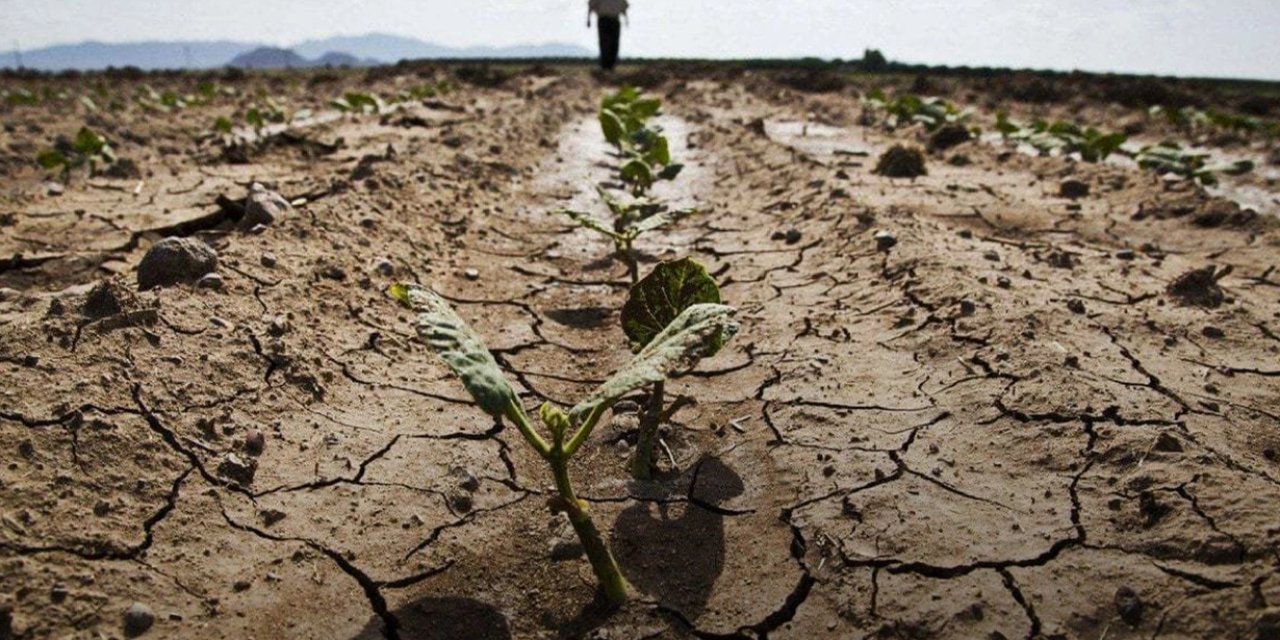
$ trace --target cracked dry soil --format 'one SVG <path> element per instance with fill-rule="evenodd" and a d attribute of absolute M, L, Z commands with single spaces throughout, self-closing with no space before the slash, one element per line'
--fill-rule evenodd
<path fill-rule="evenodd" d="M 616 315 L 626 295 L 623 270 L 600 239 L 545 213 L 610 179 L 590 118 L 605 86 L 583 72 L 534 68 L 491 87 L 472 87 L 386 115 L 346 116 L 303 131 L 310 143 L 278 143 L 234 165 L 189 142 L 216 114 L 213 106 L 135 119 L 100 114 L 98 126 L 144 169 L 144 180 L 80 179 L 52 197 L 24 161 L 52 132 L 75 133 L 81 117 L 9 109 L 0 246 L 5 256 L 0 307 L 0 603 L 4 638 L 123 637 L 123 613 L 136 601 L 155 613 L 150 638 L 1273 638 L 1280 610 L 1280 277 L 1273 275 L 1280 238 L 1274 218 L 1239 216 L 1207 227 L 1199 214 L 1233 205 L 1127 168 L 1013 154 L 976 141 L 953 150 L 971 161 L 960 167 L 931 154 L 928 175 L 910 182 L 871 175 L 879 151 L 918 134 L 859 127 L 853 93 L 799 94 L 758 75 L 675 73 L 656 84 L 690 171 L 672 197 L 700 202 L 706 212 L 639 243 L 650 261 L 690 256 L 709 266 L 744 327 L 728 349 L 667 389 L 691 399 L 672 417 L 660 479 L 629 483 L 624 467 L 635 419 L 619 410 L 571 469 L 636 592 L 630 605 L 608 616 L 593 605 L 592 577 L 566 522 L 546 512 L 546 469 L 517 436 L 478 412 L 383 291 L 395 279 L 421 282 L 446 295 L 486 338 L 528 402 L 573 402 L 629 357 Z M 202 239 L 219 252 L 220 290 L 179 286 L 137 293 L 133 271 L 149 245 L 169 234 Z M 217 198 L 241 199 L 256 180 L 301 203 L 260 234 L 239 230 Z M 1187 307 L 1165 290 L 1181 274 L 1208 266 L 1229 267 L 1220 308 Z M 258 78 L 303 105 L 352 86 L 389 93 L 415 79 L 406 71 L 305 86 Z M 811 120 L 838 139 L 811 146 L 791 123 Z M 1093 187 L 1082 200 L 1060 199 L 1057 184 L 1069 176 Z M 104 311 L 87 301 L 104 285 L 118 303 Z M 877 250 L 877 231 L 897 237 L 889 251 Z"/>

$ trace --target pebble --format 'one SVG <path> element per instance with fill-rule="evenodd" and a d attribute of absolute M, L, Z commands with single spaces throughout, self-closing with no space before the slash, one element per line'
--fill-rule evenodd
<path fill-rule="evenodd" d="M 1116 591 L 1114 597 L 1114 601 L 1117 611 L 1124 622 L 1132 627 L 1137 627 L 1141 621 L 1143 609 L 1143 604 L 1137 593 L 1131 588 L 1127 586 L 1121 586 Z"/>
<path fill-rule="evenodd" d="M 1072 299 L 1067 301 L 1067 308 L 1075 314 L 1082 314 L 1086 313 L 1086 308 L 1082 300 L 1076 299 Z"/>
<path fill-rule="evenodd" d="M 155 614 L 149 607 L 144 604 L 135 602 L 125 611 L 123 619 L 123 629 L 126 636 L 130 638 L 139 636 L 147 632 L 153 625 L 155 621 Z"/>
<path fill-rule="evenodd" d="M 251 185 L 249 194 L 246 200 L 244 215 L 240 222 L 241 229 L 253 229 L 259 226 L 266 226 L 293 212 L 293 207 L 285 198 L 278 193 L 267 189 L 261 184 L 256 182 Z"/>
<path fill-rule="evenodd" d="M 186 282 L 194 282 L 217 268 L 218 260 L 216 252 L 207 244 L 197 239 L 181 237 L 169 237 L 153 245 L 145 254 L 137 269 L 137 280 L 139 289 L 144 290 Z"/>
<path fill-rule="evenodd" d="M 55 182 L 48 182 L 44 185 L 49 196 L 61 196 L 65 192 L 65 188 L 61 183 Z"/>
<path fill-rule="evenodd" d="M 245 451 L 250 455 L 257 456 L 262 454 L 265 448 L 265 436 L 259 429 L 249 429 L 246 434 L 244 442 Z"/>
<path fill-rule="evenodd" d="M 221 275 L 214 273 L 209 273 L 198 280 L 196 284 L 198 288 L 202 288 L 215 290 L 219 290 L 223 289 L 225 283 Z"/>
<path fill-rule="evenodd" d="M 268 268 L 274 268 L 277 264 L 277 258 L 272 252 L 264 252 L 261 256 L 260 261 L 261 265 Z"/>
<path fill-rule="evenodd" d="M 375 262 L 374 269 L 380 276 L 388 277 L 395 275 L 396 268 L 393 262 L 389 259 L 383 258 Z"/>
<path fill-rule="evenodd" d="M 1202 330 L 1202 334 L 1206 337 L 1212 339 L 1221 339 L 1225 337 L 1225 332 L 1219 328 L 1211 325 L 1207 325 Z"/>
<path fill-rule="evenodd" d="M 1061 197 L 1072 199 L 1078 199 L 1088 196 L 1090 192 L 1090 184 L 1077 179 L 1068 179 L 1061 182 L 1059 193 Z"/>
<path fill-rule="evenodd" d="M 480 276 L 479 270 L 474 268 L 469 268 L 464 271 L 464 275 L 467 279 L 472 280 L 478 280 Z"/>
<path fill-rule="evenodd" d="M 478 490 L 480 486 L 479 480 L 470 472 L 466 469 L 461 467 L 453 467 L 448 474 L 457 482 L 458 487 L 469 492 L 474 492 Z"/>
<path fill-rule="evenodd" d="M 242 459 L 234 453 L 230 453 L 225 456 L 223 460 L 219 465 L 217 470 L 219 474 L 232 480 L 243 486 L 247 486 L 251 484 L 256 473 L 257 465 L 255 461 L 246 461 Z"/>
<path fill-rule="evenodd" d="M 887 252 L 897 244 L 898 240 L 894 234 L 886 230 L 877 231 L 873 236 L 879 251 Z"/>

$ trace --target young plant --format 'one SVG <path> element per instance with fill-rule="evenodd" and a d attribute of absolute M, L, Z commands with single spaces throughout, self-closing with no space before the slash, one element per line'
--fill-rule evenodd
<path fill-rule="evenodd" d="M 624 202 L 614 198 L 602 189 L 597 188 L 598 193 L 613 215 L 614 221 L 609 223 L 583 212 L 561 209 L 554 212 L 569 217 L 582 227 L 595 231 L 611 239 L 615 247 L 615 255 L 626 265 L 629 277 L 633 285 L 639 281 L 638 264 L 634 250 L 634 242 L 647 232 L 664 227 L 697 212 L 695 209 L 685 209 L 671 210 L 665 205 L 646 197 L 640 197 Z"/>
<path fill-rule="evenodd" d="M 1092 128 L 1083 128 L 1076 124 L 1064 121 L 1050 122 L 1038 119 L 1027 125 L 1019 124 L 1009 119 L 1006 113 L 1001 112 L 997 114 L 996 128 L 1005 140 L 1027 144 L 1036 149 L 1043 155 L 1048 155 L 1056 151 L 1064 155 L 1079 153 L 1082 160 L 1092 163 L 1100 162 L 1119 150 L 1127 140 L 1127 135 L 1123 133 L 1108 133 Z"/>
<path fill-rule="evenodd" d="M 113 164 L 116 160 L 115 152 L 104 138 L 87 127 L 82 127 L 73 140 L 59 138 L 55 143 L 53 148 L 40 152 L 37 157 L 37 161 L 40 166 L 49 170 L 57 169 L 62 181 L 66 182 L 70 176 L 70 172 L 74 169 L 87 166 L 91 176 L 95 174 L 100 166 Z"/>
<path fill-rule="evenodd" d="M 1175 142 L 1167 141 L 1158 144 L 1145 147 L 1134 157 L 1140 167 L 1153 171 L 1161 175 L 1172 174 L 1186 178 L 1193 179 L 1206 186 L 1218 185 L 1218 174 L 1239 175 L 1253 171 L 1254 163 L 1248 160 L 1241 160 L 1234 162 L 1209 163 L 1210 154 L 1204 153 L 1196 153 L 1185 149 Z"/>
<path fill-rule="evenodd" d="M 720 304 L 721 298 L 718 286 L 701 264 L 687 258 L 657 265 L 651 273 L 632 287 L 628 299 L 621 312 L 621 323 L 633 351 L 640 352 L 644 349 L 689 308 L 702 304 Z M 637 445 L 629 464 L 630 473 L 637 479 L 646 481 L 652 477 L 652 463 L 659 430 L 664 418 L 664 381 L 658 380 L 651 386 L 646 407 L 641 416 Z"/>
<path fill-rule="evenodd" d="M 378 114 L 386 109 L 386 104 L 378 95 L 371 93 L 349 92 L 342 97 L 331 102 L 331 106 L 343 112 L 366 113 Z"/>
<path fill-rule="evenodd" d="M 651 384 L 689 372 L 702 358 L 712 356 L 737 330 L 733 308 L 716 304 L 701 304 L 688 307 L 625 366 L 590 395 L 567 412 L 546 402 L 538 411 L 546 435 L 535 427 L 516 393 L 479 336 L 435 293 L 414 285 L 394 285 L 389 294 L 417 313 L 417 332 L 459 378 L 480 409 L 498 421 L 506 420 L 514 424 L 531 448 L 550 466 L 557 494 L 548 502 L 554 513 L 564 513 L 577 533 L 607 601 L 617 607 L 627 599 L 627 583 L 593 519 L 587 503 L 577 498 L 568 473 L 568 462 L 582 447 L 606 411 L 622 397 Z"/>
<path fill-rule="evenodd" d="M 603 100 L 599 115 L 602 132 L 607 142 L 615 147 L 620 159 L 619 176 L 634 196 L 644 196 L 656 182 L 662 180 L 674 180 L 684 168 L 682 164 L 672 162 L 669 141 L 659 126 L 647 124 L 648 120 L 660 113 L 661 101 L 654 98 L 643 98 L 637 89 L 627 87 Z"/>
<path fill-rule="evenodd" d="M 937 97 L 922 97 L 910 94 L 888 98 L 882 90 L 872 90 L 863 101 L 869 115 L 869 119 L 874 119 L 874 114 L 885 113 L 883 124 L 886 129 L 890 130 L 916 123 L 922 124 L 929 132 L 933 132 L 948 124 L 965 125 L 972 115 L 972 111 L 968 109 L 961 110 L 953 104 Z"/>

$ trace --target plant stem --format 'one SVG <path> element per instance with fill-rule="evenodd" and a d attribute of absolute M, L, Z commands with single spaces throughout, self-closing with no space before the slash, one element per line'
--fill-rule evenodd
<path fill-rule="evenodd" d="M 587 504 L 576 498 L 568 476 L 567 459 L 560 450 L 560 455 L 554 455 L 548 459 L 553 471 L 558 492 L 563 501 L 562 505 L 583 547 L 607 601 L 615 608 L 625 603 L 628 597 L 628 586 L 615 560 L 590 516 Z"/>
<path fill-rule="evenodd" d="M 652 464 L 653 452 L 662 418 L 662 414 L 664 391 L 664 382 L 655 382 L 651 389 L 647 407 L 641 417 L 639 435 L 636 448 L 631 459 L 630 468 L 633 477 L 639 480 L 649 480 L 652 476 Z"/>

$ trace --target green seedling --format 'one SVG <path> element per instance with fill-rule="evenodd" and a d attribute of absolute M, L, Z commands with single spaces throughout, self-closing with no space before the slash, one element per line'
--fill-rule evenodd
<path fill-rule="evenodd" d="M 1171 174 L 1194 180 L 1205 186 L 1213 186 L 1218 184 L 1218 174 L 1233 175 L 1241 175 L 1254 170 L 1254 162 L 1247 160 L 1231 162 L 1209 163 L 1209 153 L 1197 153 L 1184 148 L 1176 142 L 1166 141 L 1159 144 L 1145 147 L 1136 154 L 1135 159 L 1140 167 L 1153 171 L 1161 175 Z"/>
<path fill-rule="evenodd" d="M 26 89 L 18 89 L 10 91 L 7 90 L 2 93 L 5 104 L 12 106 L 34 106 L 39 104 L 40 100 L 38 95 Z"/>
<path fill-rule="evenodd" d="M 620 151 L 624 151 L 628 141 L 641 130 L 649 119 L 660 114 L 662 102 L 655 98 L 644 98 L 638 89 L 631 87 L 624 87 L 614 94 L 603 99 L 600 107 L 599 116 L 602 132 L 607 141 Z"/>
<path fill-rule="evenodd" d="M 116 160 L 113 149 L 104 138 L 87 127 L 82 127 L 73 140 L 62 138 L 56 141 L 53 147 L 39 153 L 36 162 L 42 167 L 49 170 L 59 170 L 61 180 L 65 182 L 69 179 L 71 170 L 82 167 L 87 167 L 91 176 L 95 174 L 100 166 L 113 164 Z"/>
<path fill-rule="evenodd" d="M 922 97 L 910 94 L 889 98 L 882 90 L 872 90 L 866 97 L 863 102 L 870 114 L 885 114 L 883 126 L 890 130 L 916 123 L 923 125 L 928 131 L 933 132 L 948 124 L 965 125 L 972 116 L 971 109 L 959 109 L 956 105 L 937 97 Z"/>
<path fill-rule="evenodd" d="M 652 272 L 632 287 L 621 313 L 621 324 L 634 352 L 640 352 L 644 349 L 689 308 L 702 304 L 720 304 L 721 296 L 717 284 L 701 264 L 687 258 L 676 261 L 659 264 Z M 660 426 L 666 416 L 664 409 L 665 382 L 661 380 L 652 383 L 645 409 L 641 416 L 637 445 L 629 464 L 631 475 L 640 481 L 652 478 L 652 463 Z"/>
<path fill-rule="evenodd" d="M 1157 104 L 1149 109 L 1149 115 L 1154 118 L 1160 118 L 1180 129 L 1188 132 L 1215 128 L 1241 134 L 1262 133 L 1272 137 L 1280 135 L 1280 123 L 1267 121 L 1255 117 L 1230 114 L 1210 109 L 1202 110 L 1191 107 L 1184 107 L 1180 109 L 1166 108 Z"/>
<path fill-rule="evenodd" d="M 243 118 L 259 137 L 270 124 L 286 124 L 292 119 L 286 110 L 274 99 L 267 97 L 259 104 L 250 108 Z"/>
<path fill-rule="evenodd" d="M 386 104 L 378 95 L 371 93 L 349 92 L 342 97 L 331 102 L 331 106 L 343 112 L 379 114 L 386 109 Z"/>
<path fill-rule="evenodd" d="M 997 114 L 996 128 L 1005 140 L 1028 144 L 1045 156 L 1056 152 L 1066 156 L 1077 152 L 1083 161 L 1094 163 L 1099 162 L 1120 150 L 1128 138 L 1124 133 L 1107 133 L 1091 127 L 1083 128 L 1073 123 L 1062 121 L 1050 122 L 1038 119 L 1027 126 L 1011 120 L 1006 113 L 1001 112 Z"/>
<path fill-rule="evenodd" d="M 577 498 L 568 471 L 569 461 L 583 446 L 603 416 L 619 399 L 644 387 L 689 372 L 701 359 L 712 356 L 737 330 L 732 307 L 715 304 L 691 305 L 657 335 L 624 367 L 581 402 L 567 411 L 545 402 L 538 411 L 544 430 L 536 429 L 516 393 L 480 337 L 451 308 L 445 300 L 433 292 L 414 285 L 394 285 L 388 293 L 417 314 L 417 332 L 459 378 L 479 408 L 499 422 L 505 420 L 515 425 L 528 444 L 549 465 L 557 493 L 547 502 L 554 513 L 565 513 L 578 536 L 607 601 L 617 607 L 627 600 L 628 585 L 592 517 L 587 503 Z"/>
<path fill-rule="evenodd" d="M 610 223 L 586 213 L 564 209 L 557 210 L 553 213 L 567 216 L 580 226 L 597 232 L 609 238 L 614 244 L 616 256 L 625 264 L 632 284 L 639 282 L 638 263 L 634 249 L 634 242 L 644 234 L 667 226 L 681 219 L 697 213 L 696 209 L 672 209 L 647 197 L 634 198 L 626 202 L 616 199 L 602 189 L 597 188 L 597 192 L 615 219 Z"/>

